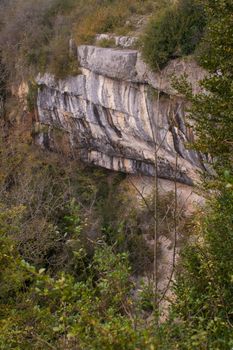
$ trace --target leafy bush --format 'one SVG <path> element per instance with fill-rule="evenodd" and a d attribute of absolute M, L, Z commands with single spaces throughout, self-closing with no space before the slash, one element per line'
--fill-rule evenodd
<path fill-rule="evenodd" d="M 221 177 L 225 170 L 233 172 L 232 142 L 233 128 L 233 122 L 232 111 L 233 107 L 232 94 L 233 65 L 232 61 L 233 47 L 233 30 L 232 7 L 231 1 L 217 1 L 211 2 L 207 1 L 208 26 L 204 36 L 200 44 L 196 54 L 198 61 L 205 69 L 211 73 L 201 83 L 201 87 L 203 91 L 195 95 L 192 94 L 192 90 L 186 80 L 182 78 L 178 85 L 178 89 L 191 103 L 191 107 L 189 111 L 190 116 L 195 122 L 195 127 L 196 139 L 194 145 L 196 149 L 203 154 L 209 154 L 208 161 L 215 169 Z M 214 180 L 216 176 L 211 176 Z M 216 186 L 215 180 L 213 185 Z M 207 95 L 204 91 L 208 91 Z"/>
<path fill-rule="evenodd" d="M 182 260 L 178 276 L 175 290 L 177 297 L 176 302 L 173 306 L 174 317 L 179 319 L 178 327 L 174 326 L 172 334 L 184 349 L 231 349 L 233 344 L 232 324 L 233 320 L 232 310 L 233 290 L 232 286 L 233 266 L 232 260 L 233 234 L 233 196 L 231 190 L 226 190 L 224 185 L 219 196 L 212 201 L 207 215 L 207 207 L 197 223 L 195 230 L 197 241 L 186 248 L 182 255 Z"/>
<path fill-rule="evenodd" d="M 75 32 L 75 37 L 77 44 L 89 44 L 94 42 L 95 35 L 98 33 L 108 33 L 106 32 L 114 33 L 120 29 L 121 33 L 126 34 L 129 29 L 126 23 L 127 18 L 130 18 L 131 14 L 140 13 L 143 8 L 143 3 L 139 0 L 122 0 L 118 1 L 112 0 L 114 1 L 104 1 L 101 5 L 97 2 L 93 3 L 89 10 L 83 17 L 80 22 L 76 25 Z M 149 2 L 146 0 L 145 3 Z M 123 30 L 126 29 L 126 32 Z"/>
<path fill-rule="evenodd" d="M 27 106 L 29 111 L 32 112 L 35 110 L 36 99 L 37 99 L 38 88 L 37 84 L 33 81 L 29 81 L 28 86 L 27 102 Z"/>
<path fill-rule="evenodd" d="M 58 36 L 60 37 L 55 37 L 50 43 L 50 47 L 49 56 L 47 59 L 47 65 L 46 69 L 51 73 L 55 75 L 56 77 L 61 79 L 70 76 L 78 75 L 80 73 L 78 61 L 76 56 L 72 53 L 68 51 L 68 43 L 67 36 L 63 35 Z"/>
<path fill-rule="evenodd" d="M 164 67 L 170 59 L 190 54 L 194 51 L 201 38 L 202 37 L 205 25 L 205 16 L 203 7 L 198 0 L 180 0 L 177 4 L 168 6 L 165 10 L 160 11 L 149 23 L 144 35 L 141 40 L 142 50 L 143 56 L 146 62 L 150 65 L 152 69 L 157 70 Z"/>
<path fill-rule="evenodd" d="M 11 349 L 51 349 L 103 349 L 110 350 L 125 349 L 132 350 L 137 347 L 144 348 L 153 343 L 149 336 L 149 331 L 145 329 L 146 321 L 137 322 L 131 316 L 133 301 L 130 291 L 133 286 L 130 280 L 130 270 L 126 254 L 114 254 L 111 248 L 102 243 L 96 247 L 93 260 L 86 270 L 86 280 L 78 282 L 75 278 L 68 274 L 62 273 L 55 277 L 49 276 L 43 268 L 39 270 L 22 260 L 14 246 L 13 242 L 4 237 L 1 230 L 0 243 L 1 248 L 0 255 L 0 265 L 1 269 L 0 280 L 1 291 L 0 296 L 0 324 L 1 328 L 0 341 L 0 348 L 4 350 Z M 7 214 L 14 222 L 18 209 L 14 208 L 4 216 L 0 215 L 0 225 L 4 224 L 5 228 L 9 230 L 9 225 L 6 221 Z"/>
<path fill-rule="evenodd" d="M 186 85 L 186 89 L 181 86 L 183 91 L 192 103 L 191 116 L 195 121 L 197 137 L 195 147 L 201 151 L 209 154 L 209 166 L 214 167 L 215 171 L 205 177 L 205 184 L 207 189 L 212 188 L 210 200 L 197 218 L 192 241 L 183 252 L 175 290 L 177 297 L 173 307 L 174 316 L 167 328 L 171 343 L 177 340 L 178 348 L 185 349 L 217 349 L 230 350 L 233 346 L 233 334 L 232 330 L 233 324 L 233 262 L 232 258 L 233 240 L 233 177 L 232 146 L 233 142 L 232 117 L 232 92 L 231 88 L 233 75 L 232 57 L 233 39 L 233 20 L 232 15 L 233 5 L 231 1 L 225 0 L 218 0 L 212 1 L 206 0 L 208 29 L 201 45 L 200 60 L 203 66 L 211 72 L 200 84 L 206 89 L 197 95 L 192 95 L 192 90 Z"/>

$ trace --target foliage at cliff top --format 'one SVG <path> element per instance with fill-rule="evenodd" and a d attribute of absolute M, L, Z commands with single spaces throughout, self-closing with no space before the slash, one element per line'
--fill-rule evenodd
<path fill-rule="evenodd" d="M 179 321 L 171 333 L 182 349 L 232 349 L 233 343 L 233 283 L 233 266 L 232 262 L 233 236 L 233 127 L 232 100 L 233 92 L 232 88 L 233 68 L 232 64 L 233 44 L 233 2 L 226 0 L 205 0 L 208 24 L 206 32 L 199 50 L 199 61 L 211 74 L 201 83 L 206 92 L 193 96 L 190 88 L 185 83 L 183 91 L 192 103 L 190 114 L 191 118 L 195 118 L 197 137 L 196 148 L 209 154 L 215 173 L 205 179 L 205 184 L 212 189 L 211 201 L 202 211 L 194 230 L 194 242 L 189 244 L 183 253 L 181 264 L 176 286 L 177 301 L 173 306 L 173 318 Z"/>
<path fill-rule="evenodd" d="M 154 223 L 153 218 L 143 206 L 136 208 L 134 203 L 128 198 L 123 184 L 124 176 L 95 168 L 89 168 L 80 163 L 69 161 L 60 156 L 39 150 L 15 134 L 6 136 L 1 127 L 0 152 L 0 326 L 0 349 L 74 349 L 140 349 L 153 348 L 158 340 L 154 335 L 156 329 L 151 321 L 149 328 L 145 316 L 153 313 L 153 305 L 150 285 L 138 292 L 138 298 L 134 294 L 135 286 L 132 275 L 143 274 L 150 275 L 152 262 L 151 252 L 143 237 L 143 233 L 150 235 Z M 161 222 L 170 207 L 171 197 L 160 201 L 159 217 Z M 161 227 L 162 233 L 169 229 L 174 218 L 170 215 Z"/>
<path fill-rule="evenodd" d="M 141 48 L 143 56 L 145 60 L 153 70 L 157 70 L 161 69 L 172 59 L 190 54 L 194 52 L 202 37 L 205 29 L 206 19 L 203 2 L 199 0 L 180 0 L 169 6 L 164 7 L 159 11 L 155 12 L 155 14 L 150 20 L 141 38 Z"/>
<path fill-rule="evenodd" d="M 207 19 L 207 28 L 199 54 L 201 64 L 212 73 L 203 83 L 207 93 L 194 96 L 184 85 L 184 91 L 193 104 L 190 114 L 196 118 L 198 140 L 196 147 L 212 157 L 216 172 L 212 177 L 210 201 L 195 220 L 193 239 L 182 254 L 175 287 L 177 298 L 173 300 L 170 315 L 164 324 L 158 325 L 154 316 L 154 297 L 151 288 L 141 288 L 138 295 L 133 294 L 132 266 L 137 267 L 140 254 L 136 254 L 133 263 L 130 247 L 125 241 L 133 243 L 143 232 L 139 224 L 139 214 L 131 211 L 127 198 L 122 199 L 116 186 L 120 180 L 117 175 L 110 177 L 95 169 L 87 170 L 62 160 L 62 165 L 57 155 L 39 154 L 33 146 L 23 140 L 17 145 L 15 134 L 11 135 L 2 127 L 0 137 L 0 289 L 0 348 L 4 350 L 15 349 L 64 349 L 117 350 L 121 349 L 172 350 L 232 350 L 233 344 L 233 190 L 232 147 L 233 143 L 232 96 L 232 52 L 233 48 L 232 23 L 233 4 L 231 0 L 205 0 Z M 138 239 L 138 249 L 142 247 Z"/>
<path fill-rule="evenodd" d="M 74 38 L 78 44 L 83 43 L 92 43 L 95 34 L 109 32 L 127 33 L 134 29 L 134 23 L 129 19 L 132 17 L 148 14 L 157 6 L 158 2 L 151 0 L 57 0 L 10 0 L 0 3 L 0 10 L 2 14 L 0 21 L 0 53 L 2 64 L 6 67 L 10 77 L 16 80 L 16 75 L 20 79 L 33 75 L 35 72 L 47 70 L 53 73 L 59 77 L 64 77 L 70 74 L 78 74 L 77 58 L 69 51 L 69 39 Z"/>
<path fill-rule="evenodd" d="M 49 71 L 61 79 L 69 75 L 74 75 L 79 72 L 76 53 L 68 47 L 70 38 L 74 39 L 77 44 L 93 44 L 96 33 L 114 33 L 118 35 L 124 35 L 136 32 L 145 19 L 152 18 L 142 39 L 142 46 L 145 59 L 153 68 L 161 67 L 166 64 L 169 59 L 193 52 L 202 35 L 205 22 L 203 7 L 199 4 L 199 0 L 180 0 L 174 4 L 173 0 L 98 0 L 42 0 L 38 1 L 28 0 L 11 0 L 0 3 L 0 11 L 5 15 L 0 18 L 0 54 L 1 64 L 6 71 L 8 79 L 26 79 L 34 75 L 39 71 Z"/>

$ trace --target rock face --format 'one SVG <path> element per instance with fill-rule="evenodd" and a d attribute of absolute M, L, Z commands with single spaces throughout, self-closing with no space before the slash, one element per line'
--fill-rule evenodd
<path fill-rule="evenodd" d="M 185 125 L 184 101 L 172 87 L 170 82 L 172 74 L 180 75 L 186 72 L 195 92 L 199 90 L 197 81 L 204 77 L 204 72 L 192 61 L 177 60 L 170 63 L 163 72 L 156 74 L 151 72 L 141 59 L 137 50 L 100 48 L 93 46 L 81 46 L 77 48 L 81 71 L 79 76 L 56 81 L 53 76 L 46 74 L 37 78 L 39 88 L 37 104 L 38 108 L 38 121 L 40 125 L 37 134 L 37 143 L 53 149 L 54 130 L 65 133 L 73 153 L 85 161 L 109 169 L 129 173 L 153 176 L 155 147 L 157 148 L 159 177 L 171 180 L 175 178 L 180 182 L 190 184 L 196 179 L 196 172 L 201 166 L 201 160 L 199 155 L 193 151 L 186 148 L 186 144 L 193 141 L 192 130 Z"/>
<path fill-rule="evenodd" d="M 128 36 L 117 36 L 109 34 L 97 34 L 96 37 L 96 43 L 98 44 L 99 42 L 108 41 L 113 42 L 115 46 L 123 48 L 130 48 L 136 45 L 137 39 L 136 37 Z"/>

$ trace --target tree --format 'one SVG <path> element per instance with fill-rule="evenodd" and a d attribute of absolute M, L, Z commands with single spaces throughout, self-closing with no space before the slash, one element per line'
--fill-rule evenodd
<path fill-rule="evenodd" d="M 233 5 L 231 1 L 223 0 L 217 0 L 213 1 L 206 1 L 206 12 L 208 16 L 208 26 L 203 40 L 200 46 L 198 57 L 200 64 L 210 72 L 210 75 L 202 82 L 202 86 L 207 93 L 201 93 L 195 96 L 191 95 L 192 108 L 191 111 L 191 116 L 195 121 L 195 126 L 197 137 L 196 148 L 203 153 L 208 154 L 212 157 L 215 170 L 222 173 L 225 168 L 233 170 L 233 98 L 233 87 L 232 83 L 233 75 L 233 16 L 232 18 Z"/>
<path fill-rule="evenodd" d="M 166 7 L 156 13 L 156 14 L 149 22 L 141 41 L 142 43 L 142 51 L 145 61 L 150 65 L 152 69 L 157 70 L 164 67 L 168 62 L 171 59 L 190 54 L 194 52 L 203 34 L 205 25 L 205 18 L 202 3 L 198 0 L 180 0 L 173 3 L 172 5 L 169 1 Z"/>
<path fill-rule="evenodd" d="M 171 342 L 177 341 L 178 348 L 187 349 L 218 349 L 231 350 L 233 345 L 233 287 L 232 283 L 233 269 L 232 259 L 233 239 L 233 168 L 232 147 L 233 143 L 232 84 L 233 67 L 232 63 L 233 43 L 233 19 L 232 15 L 233 5 L 231 1 L 223 0 L 209 1 L 205 1 L 208 20 L 207 30 L 199 51 L 199 61 L 210 73 L 201 84 L 206 90 L 194 97 L 189 87 L 186 93 L 192 103 L 191 116 L 195 120 L 197 136 L 196 149 L 209 154 L 212 159 L 210 165 L 214 167 L 215 172 L 211 177 L 211 181 L 206 181 L 207 186 L 211 184 L 212 192 L 209 196 L 209 202 L 201 211 L 200 216 L 196 218 L 194 232 L 194 240 L 185 248 L 183 252 L 175 290 L 177 298 L 173 305 L 170 323 L 166 325 L 164 334 L 169 334 L 164 341 Z"/>

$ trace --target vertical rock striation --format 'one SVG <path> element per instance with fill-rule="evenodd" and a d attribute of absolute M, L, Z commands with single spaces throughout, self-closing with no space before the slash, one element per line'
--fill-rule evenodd
<path fill-rule="evenodd" d="M 38 76 L 37 81 L 39 88 L 37 104 L 38 108 L 38 120 L 41 126 L 37 135 L 37 141 L 47 147 L 54 148 L 54 130 L 65 134 L 71 146 L 72 152 L 85 161 L 109 169 L 129 173 L 153 176 L 154 172 L 153 162 L 155 149 L 152 132 L 154 127 L 156 144 L 160 145 L 158 153 L 159 165 L 159 177 L 172 180 L 176 177 L 179 182 L 190 184 L 196 179 L 196 172 L 201 166 L 200 156 L 194 151 L 187 149 L 187 144 L 193 141 L 192 130 L 186 126 L 184 108 L 185 102 L 174 90 L 170 84 L 171 74 L 181 75 L 186 72 L 195 92 L 198 88 L 197 81 L 204 77 L 204 72 L 192 61 L 177 60 L 170 63 L 163 72 L 156 74 L 151 72 L 141 59 L 137 50 L 100 48 L 93 46 L 80 46 L 77 51 L 81 69 L 80 75 L 57 81 L 54 77 L 48 74 Z M 178 157 L 178 169 L 175 169 L 176 157 Z"/>

